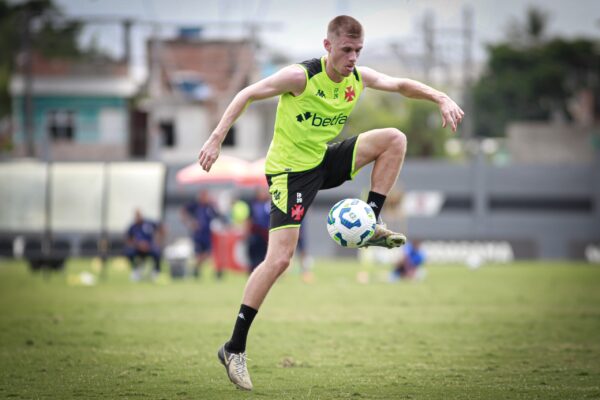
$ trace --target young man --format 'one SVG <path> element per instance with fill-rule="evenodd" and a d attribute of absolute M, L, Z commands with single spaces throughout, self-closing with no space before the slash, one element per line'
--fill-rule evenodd
<path fill-rule="evenodd" d="M 406 148 L 406 136 L 395 128 L 376 129 L 328 147 L 327 142 L 339 134 L 363 89 L 369 87 L 379 90 L 398 93 L 411 98 L 431 100 L 439 105 L 444 128 L 449 123 L 454 132 L 464 114 L 458 105 L 445 94 L 413 80 L 391 77 L 366 67 L 357 67 L 356 63 L 363 46 L 363 30 L 359 22 L 348 16 L 338 16 L 329 23 L 324 45 L 327 56 L 286 67 L 273 75 L 249 86 L 238 93 L 226 110 L 219 123 L 200 151 L 199 164 L 208 172 L 219 155 L 223 140 L 230 127 L 252 101 L 279 96 L 274 136 L 267 155 L 266 170 L 272 201 L 269 240 L 266 258 L 249 278 L 231 339 L 219 349 L 218 355 L 231 380 L 239 389 L 252 390 L 252 384 L 247 370 L 245 349 L 247 334 L 254 317 L 272 285 L 288 266 L 297 244 L 300 224 L 318 190 L 335 187 L 352 178 L 360 168 L 372 162 L 371 189 L 367 200 L 378 217 L 387 194 L 394 185 L 399 174 Z M 405 243 L 405 237 L 401 234 L 389 231 L 380 223 L 367 246 L 397 247 Z"/>

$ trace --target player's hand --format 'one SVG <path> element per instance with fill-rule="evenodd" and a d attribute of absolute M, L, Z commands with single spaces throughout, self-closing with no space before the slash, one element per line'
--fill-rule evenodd
<path fill-rule="evenodd" d="M 212 166 L 219 156 L 221 148 L 220 142 L 214 140 L 212 136 L 206 141 L 201 150 L 198 158 L 198 162 L 203 169 L 207 172 L 209 172 Z"/>
<path fill-rule="evenodd" d="M 461 122 L 464 115 L 464 111 L 449 97 L 445 96 L 439 103 L 440 110 L 442 117 L 442 127 L 446 127 L 449 123 L 453 132 L 456 132 L 458 124 Z"/>

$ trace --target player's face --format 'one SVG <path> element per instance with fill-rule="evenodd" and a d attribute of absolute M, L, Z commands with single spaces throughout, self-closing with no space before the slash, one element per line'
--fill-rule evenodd
<path fill-rule="evenodd" d="M 202 204 L 203 204 L 207 203 L 209 199 L 208 194 L 208 193 L 204 191 L 200 191 L 197 196 L 197 201 Z"/>
<path fill-rule="evenodd" d="M 327 65 L 328 74 L 335 80 L 335 78 L 341 79 L 350 75 L 354 69 L 363 46 L 363 38 L 354 38 L 342 35 L 338 37 L 335 36 L 330 39 L 325 39 L 324 43 L 325 47 L 328 52 Z"/>

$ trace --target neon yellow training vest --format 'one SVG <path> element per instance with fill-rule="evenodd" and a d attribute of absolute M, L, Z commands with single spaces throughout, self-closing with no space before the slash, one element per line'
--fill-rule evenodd
<path fill-rule="evenodd" d="M 265 170 L 267 174 L 275 174 L 287 172 L 297 172 L 309 170 L 319 165 L 323 158 L 327 148 L 327 143 L 339 134 L 358 100 L 363 88 L 360 75 L 357 69 L 339 83 L 333 82 L 325 72 L 325 56 L 320 59 L 313 59 L 298 64 L 305 70 L 307 82 L 305 89 L 300 95 L 295 96 L 290 93 L 282 94 L 279 99 L 276 116 L 273 138 L 267 154 Z"/>

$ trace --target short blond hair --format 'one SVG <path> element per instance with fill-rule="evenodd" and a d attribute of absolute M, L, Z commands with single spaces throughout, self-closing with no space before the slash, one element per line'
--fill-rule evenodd
<path fill-rule="evenodd" d="M 327 37 L 331 39 L 335 37 L 345 36 L 353 38 L 363 38 L 363 29 L 361 24 L 355 18 L 345 15 L 340 15 L 331 20 L 328 25 Z"/>

